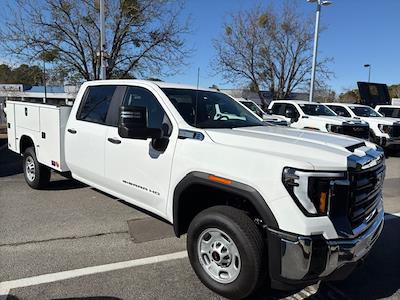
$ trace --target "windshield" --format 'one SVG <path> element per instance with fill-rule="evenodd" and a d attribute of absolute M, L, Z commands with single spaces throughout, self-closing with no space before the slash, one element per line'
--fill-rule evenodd
<path fill-rule="evenodd" d="M 228 96 L 218 92 L 185 89 L 169 88 L 163 88 L 162 90 L 167 96 L 186 122 L 192 126 L 200 128 L 230 128 L 256 126 L 264 126 L 264 124 L 260 121 L 251 113 L 234 100 Z"/>
<path fill-rule="evenodd" d="M 306 115 L 317 116 L 336 116 L 336 114 L 330 109 L 326 106 L 321 104 L 300 104 L 300 106 L 303 111 Z"/>
<path fill-rule="evenodd" d="M 354 113 L 356 115 L 362 117 L 381 117 L 383 116 L 371 108 L 367 106 L 350 106 L 350 108 Z"/>
<path fill-rule="evenodd" d="M 241 103 L 247 107 L 252 111 L 258 115 L 258 116 L 262 117 L 264 113 L 257 105 L 250 101 L 240 101 Z"/>

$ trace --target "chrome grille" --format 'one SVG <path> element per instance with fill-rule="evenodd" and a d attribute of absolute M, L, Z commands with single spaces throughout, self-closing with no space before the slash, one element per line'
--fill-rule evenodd
<path fill-rule="evenodd" d="M 375 166 L 365 170 L 351 171 L 349 172 L 350 190 L 350 197 L 349 218 L 352 228 L 355 228 L 365 222 L 372 221 L 377 208 L 382 198 L 382 189 L 385 172 L 385 164 L 382 162 Z"/>

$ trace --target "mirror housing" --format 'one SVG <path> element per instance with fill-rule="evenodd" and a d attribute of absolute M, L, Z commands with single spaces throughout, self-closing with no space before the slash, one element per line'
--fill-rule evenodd
<path fill-rule="evenodd" d="M 294 110 L 289 108 L 290 109 L 286 109 L 285 112 L 285 117 L 292 119 L 293 119 L 297 116 L 296 115 Z"/>
<path fill-rule="evenodd" d="M 118 133 L 122 138 L 139 139 L 145 140 L 148 138 L 156 139 L 160 139 L 163 135 L 161 128 L 148 128 L 148 112 L 146 107 L 132 106 L 129 107 L 121 106 L 119 112 L 118 129 Z"/>
<path fill-rule="evenodd" d="M 272 115 L 273 113 L 272 109 L 269 108 L 266 110 L 267 114 Z"/>

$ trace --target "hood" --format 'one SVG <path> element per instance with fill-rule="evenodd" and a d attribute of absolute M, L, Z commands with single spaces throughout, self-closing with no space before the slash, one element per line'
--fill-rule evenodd
<path fill-rule="evenodd" d="M 365 147 L 364 141 L 344 135 L 332 134 L 274 126 L 260 126 L 258 127 L 251 127 L 228 129 L 206 129 L 207 133 L 212 140 L 217 143 L 247 150 L 261 152 L 275 156 L 310 164 L 316 169 L 321 170 L 329 170 L 336 169 L 341 170 L 347 168 L 347 157 L 352 154 L 360 156 L 365 155 L 365 151 L 369 150 L 372 144 L 366 143 Z M 354 150 L 354 145 L 360 145 L 360 148 Z"/>
<path fill-rule="evenodd" d="M 342 123 L 346 123 L 350 125 L 354 125 L 367 124 L 363 120 L 350 118 L 346 117 L 338 116 L 308 116 L 310 119 L 317 120 L 317 121 L 324 122 L 335 125 L 341 125 Z"/>
<path fill-rule="evenodd" d="M 399 119 L 394 118 L 382 117 L 360 117 L 360 119 L 369 123 L 379 124 L 388 125 L 392 125 L 397 122 L 400 123 Z"/>

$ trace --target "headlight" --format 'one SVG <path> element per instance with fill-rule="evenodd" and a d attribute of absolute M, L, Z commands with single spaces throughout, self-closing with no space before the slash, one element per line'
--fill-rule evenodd
<path fill-rule="evenodd" d="M 333 186 L 335 180 L 345 178 L 345 172 L 323 172 L 305 171 L 287 167 L 283 169 L 282 181 L 287 190 L 304 214 L 308 216 L 326 216 L 329 212 L 330 201 L 332 196 Z"/>
<path fill-rule="evenodd" d="M 337 133 L 341 133 L 343 128 L 341 125 L 338 125 L 328 124 L 327 123 L 326 128 L 328 131 L 329 132 Z"/>
<path fill-rule="evenodd" d="M 393 126 L 389 125 L 387 125 L 379 124 L 378 127 L 382 133 L 384 133 L 389 134 L 391 131 Z"/>

